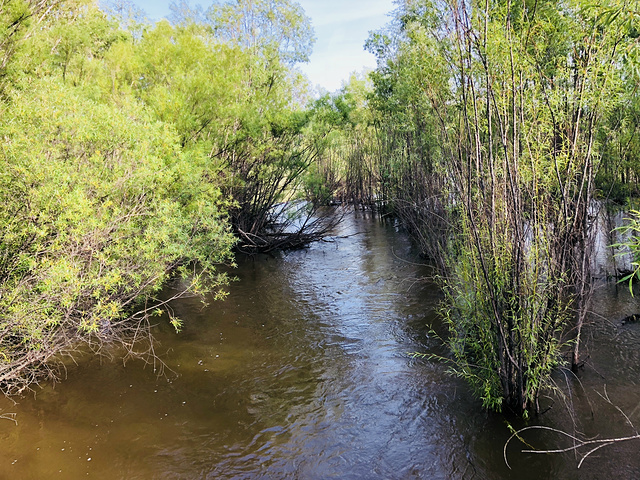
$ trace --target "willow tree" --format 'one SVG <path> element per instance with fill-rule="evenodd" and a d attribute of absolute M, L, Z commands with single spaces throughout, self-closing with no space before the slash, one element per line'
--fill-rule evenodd
<path fill-rule="evenodd" d="M 289 0 L 230 0 L 225 2 L 213 3 L 206 13 L 206 17 L 212 28 L 215 36 L 225 42 L 241 46 L 255 53 L 270 57 L 276 57 L 287 65 L 308 62 L 315 42 L 314 32 L 310 20 L 299 3 Z"/>
<path fill-rule="evenodd" d="M 60 0 L 1 0 L 0 5 L 0 93 L 8 78 L 12 57 L 22 48 L 24 39 L 28 38 L 38 31 L 43 21 L 52 8 L 57 4 Z"/>
<path fill-rule="evenodd" d="M 21 2 L 31 23 L 9 48 L 0 103 L 0 292 L 0 391 L 10 394 L 20 392 L 48 374 L 56 376 L 55 366 L 67 355 L 75 355 L 81 343 L 100 351 L 108 344 L 122 345 L 127 353 L 155 360 L 151 329 L 152 317 L 167 311 L 168 300 L 159 294 L 168 279 L 182 274 L 184 281 L 177 295 L 211 293 L 215 299 L 224 295 L 221 289 L 227 278 L 215 272 L 217 264 L 230 261 L 234 238 L 231 234 L 218 178 L 207 157 L 183 148 L 177 125 L 168 120 L 160 121 L 149 106 L 133 95 L 127 76 L 117 77 L 125 68 L 110 70 L 116 53 L 129 51 L 134 42 L 99 11 L 92 1 L 69 0 L 62 2 Z M 0 22 L 13 17 L 3 1 L 0 5 Z M 181 320 L 169 315 L 170 322 L 179 330 Z"/>
<path fill-rule="evenodd" d="M 331 94 L 327 93 L 314 101 L 309 110 L 311 119 L 308 133 L 322 140 L 323 147 L 321 157 L 310 174 L 308 180 L 315 190 L 316 197 L 321 190 L 321 198 L 347 202 L 362 208 L 371 208 L 384 207 L 383 198 L 380 194 L 380 183 L 378 161 L 380 159 L 378 142 L 375 134 L 371 107 L 367 101 L 373 85 L 366 73 L 352 73 L 341 89 Z"/>
<path fill-rule="evenodd" d="M 594 179 L 600 165 L 601 150 L 596 138 L 600 127 L 619 102 L 623 62 L 621 56 L 633 39 L 629 34 L 630 5 L 620 1 L 597 7 L 578 2 L 481 1 L 461 2 L 452 0 L 433 4 L 422 1 L 406 1 L 399 9 L 393 36 L 381 44 L 376 93 L 382 106 L 404 105 L 399 99 L 410 99 L 425 115 L 422 120 L 437 130 L 439 139 L 432 171 L 439 177 L 439 215 L 447 221 L 441 243 L 427 247 L 438 256 L 447 299 L 444 310 L 451 332 L 448 342 L 453 352 L 456 372 L 470 382 L 487 407 L 499 410 L 506 407 L 522 414 L 537 406 L 538 394 L 549 383 L 550 373 L 560 362 L 561 332 L 573 329 L 573 366 L 579 364 L 580 337 L 591 290 L 591 257 L 594 231 Z M 426 154 L 408 145 L 413 154 L 423 159 Z"/>
<path fill-rule="evenodd" d="M 225 193 L 235 201 L 230 213 L 234 231 L 241 240 L 237 248 L 250 252 L 301 246 L 323 234 L 331 224 L 316 217 L 316 204 L 311 203 L 283 212 L 280 205 L 293 203 L 305 195 L 305 178 L 308 168 L 316 161 L 320 147 L 316 138 L 303 134 L 308 118 L 297 100 L 299 91 L 305 89 L 300 76 L 292 67 L 297 63 L 307 61 L 314 41 L 313 32 L 310 21 L 299 4 L 286 0 L 237 1 L 213 3 L 204 13 L 190 8 L 186 1 L 174 5 L 174 11 L 182 12 L 179 25 L 172 27 L 166 42 L 182 43 L 182 38 L 191 38 L 176 59 L 175 67 L 191 86 L 186 92 L 182 87 L 166 89 L 169 98 L 189 99 L 189 109 L 175 108 L 178 117 L 192 116 L 201 124 L 187 129 L 186 143 L 194 148 L 207 148 L 211 161 L 221 166 L 221 175 L 225 180 Z M 186 56 L 197 72 L 205 77 L 217 74 L 217 85 L 224 85 L 218 95 L 203 93 L 214 83 L 195 79 L 183 60 Z M 220 69 L 217 64 L 220 56 L 226 56 L 228 67 Z M 175 83 L 176 75 L 159 79 L 161 84 Z M 196 45 L 200 54 L 189 54 L 190 44 Z M 224 117 L 215 112 L 226 109 Z M 176 48 L 167 44 L 169 52 Z"/>

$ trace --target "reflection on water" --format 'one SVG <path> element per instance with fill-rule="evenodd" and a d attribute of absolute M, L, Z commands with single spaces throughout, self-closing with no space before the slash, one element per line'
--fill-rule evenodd
<path fill-rule="evenodd" d="M 428 336 L 430 326 L 442 332 L 434 314 L 440 296 L 435 286 L 421 279 L 430 272 L 417 258 L 405 236 L 391 224 L 355 214 L 347 216 L 333 243 L 319 243 L 304 251 L 241 260 L 227 301 L 203 308 L 198 299 L 186 299 L 175 305 L 176 314 L 185 320 L 185 330 L 178 335 L 161 326 L 158 333 L 162 355 L 170 370 L 162 377 L 138 363 L 90 360 L 69 369 L 68 379 L 54 388 L 47 386 L 15 405 L 3 402 L 3 411 L 17 413 L 18 424 L 0 422 L 0 478 L 193 479 L 293 478 L 478 479 L 601 478 L 620 472 L 620 478 L 640 477 L 637 443 L 608 447 L 578 470 L 574 456 L 542 456 L 518 454 L 519 446 L 509 449 L 512 471 L 503 464 L 502 448 L 509 435 L 504 416 L 483 413 L 462 382 L 448 375 L 444 364 L 426 360 L 413 360 L 406 354 L 413 351 L 442 353 L 436 340 Z M 587 336 L 591 357 L 579 381 L 559 372 L 557 380 L 577 412 L 577 427 L 584 433 L 628 434 L 629 428 L 614 409 L 594 393 L 606 384 L 608 395 L 640 425 L 638 375 L 640 371 L 640 325 L 621 325 L 615 321 L 634 310 L 636 302 L 622 289 L 609 288 L 598 293 L 599 316 Z M 553 408 L 535 422 L 573 429 L 566 409 L 557 399 Z M 541 447 L 555 446 L 555 438 L 530 436 Z"/>

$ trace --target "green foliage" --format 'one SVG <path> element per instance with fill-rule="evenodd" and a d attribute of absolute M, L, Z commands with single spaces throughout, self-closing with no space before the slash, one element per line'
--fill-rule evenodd
<path fill-rule="evenodd" d="M 54 5 L 38 21 L 37 28 L 30 31 L 14 61 L 15 81 L 37 77 L 61 75 L 62 79 L 75 85 L 92 81 L 95 68 L 113 44 L 126 39 L 127 35 L 115 28 L 115 24 L 106 19 L 104 14 L 89 0 L 71 0 Z"/>
<path fill-rule="evenodd" d="M 575 318 L 572 366 L 578 365 L 581 328 L 588 309 L 594 228 L 591 219 L 594 196 L 625 195 L 636 189 L 637 86 L 635 68 L 638 46 L 635 33 L 639 20 L 636 2 L 617 0 L 602 3 L 537 1 L 437 2 L 407 0 L 399 3 L 393 23 L 384 31 L 372 34 L 366 47 L 378 57 L 378 68 L 371 75 L 374 89 L 367 102 L 372 108 L 378 159 L 369 164 L 369 189 L 404 222 L 426 255 L 433 260 L 447 294 L 444 311 L 450 327 L 449 343 L 460 375 L 467 378 L 488 409 L 509 408 L 521 413 L 535 407 L 540 390 L 548 385 L 551 369 L 559 364 L 560 336 Z M 362 175 L 354 175 L 349 188 L 360 188 Z"/>
<path fill-rule="evenodd" d="M 551 387 L 550 374 L 560 363 L 561 344 L 559 334 L 571 314 L 567 304 L 560 302 L 557 292 L 564 290 L 565 277 L 555 277 L 546 258 L 548 245 L 544 232 L 532 242 L 528 251 L 529 258 L 524 260 L 532 269 L 517 264 L 518 245 L 514 242 L 497 245 L 484 245 L 481 250 L 469 237 L 466 228 L 458 236 L 453 247 L 457 250 L 451 271 L 445 282 L 446 299 L 443 315 L 449 326 L 450 336 L 446 341 L 456 362 L 451 371 L 469 382 L 485 408 L 500 411 L 505 407 L 527 414 L 527 406 L 536 405 L 540 389 Z M 487 241 L 488 232 L 479 232 Z M 491 247 L 494 254 L 478 253 L 487 252 Z"/>
<path fill-rule="evenodd" d="M 218 185 L 210 180 L 216 175 L 201 158 L 181 152 L 172 126 L 151 120 L 140 104 L 133 101 L 118 108 L 88 100 L 81 90 L 72 89 L 55 79 L 32 83 L 30 93 L 15 91 L 8 106 L 13 115 L 0 124 L 0 135 L 4 140 L 0 158 L 0 194 L 4 208 L 0 214 L 0 292 L 1 353 L 6 362 L 0 370 L 0 381 L 28 380 L 33 366 L 20 358 L 28 355 L 35 365 L 61 350 L 75 346 L 66 339 L 111 335 L 131 328 L 131 314 L 144 317 L 147 308 L 160 302 L 154 298 L 175 267 L 197 261 L 202 273 L 190 277 L 188 291 L 199 293 L 225 285 L 224 275 L 214 275 L 215 264 L 228 262 L 233 241 L 225 220 L 225 206 Z"/>
<path fill-rule="evenodd" d="M 309 126 L 306 134 L 314 137 L 320 146 L 319 159 L 307 180 L 309 190 L 316 192 L 316 197 L 328 201 L 336 198 L 340 200 L 363 204 L 368 207 L 376 204 L 376 179 L 377 145 L 369 100 L 372 87 L 367 75 L 353 73 L 340 90 L 332 94 L 326 94 L 313 102 L 309 109 Z"/>
<path fill-rule="evenodd" d="M 632 272 L 620 279 L 620 282 L 628 282 L 629 289 L 632 296 L 634 295 L 633 288 L 633 282 L 640 278 L 640 211 L 636 210 L 630 210 L 631 217 L 625 219 L 625 224 L 615 229 L 624 240 L 619 243 L 612 245 L 613 248 L 622 249 L 620 255 L 626 255 L 631 254 L 632 258 L 631 264 Z"/>
<path fill-rule="evenodd" d="M 0 65 L 3 71 L 23 34 L 31 23 L 31 18 L 32 14 L 30 1 L 22 0 L 3 1 L 0 5 L 0 52 L 2 55 Z"/>
<path fill-rule="evenodd" d="M 173 124 L 179 133 L 182 144 L 211 150 L 223 139 L 231 134 L 237 119 L 244 114 L 245 105 L 237 100 L 248 95 L 243 79 L 249 64 L 249 58 L 238 50 L 224 45 L 212 45 L 201 35 L 202 29 L 194 24 L 174 29 L 165 21 L 161 21 L 153 30 L 148 30 L 137 44 L 123 43 L 112 49 L 105 62 L 104 91 L 113 95 L 132 94 L 141 99 L 155 114 L 159 120 Z"/>
<path fill-rule="evenodd" d="M 102 84 L 104 94 L 113 97 L 132 94 L 141 99 L 159 120 L 174 125 L 180 136 L 182 148 L 208 157 L 211 165 L 217 165 L 225 196 L 234 199 L 230 217 L 235 233 L 244 239 L 247 245 L 259 244 L 266 248 L 271 246 L 264 233 L 277 222 L 271 212 L 273 205 L 296 198 L 302 191 L 302 174 L 315 158 L 316 141 L 302 134 L 308 117 L 293 101 L 295 79 L 277 57 L 267 58 L 235 42 L 221 43 L 217 33 L 212 33 L 207 25 L 186 21 L 175 28 L 162 21 L 135 43 L 121 43 L 114 46 L 105 62 L 107 83 Z M 274 33 L 279 27 L 275 23 L 270 29 Z"/>
<path fill-rule="evenodd" d="M 24 38 L 37 27 L 37 20 L 34 28 L 34 20 L 40 18 L 41 13 L 49 10 L 54 4 L 56 0 L 3 0 L 0 4 L 0 95 L 4 90 L 14 79 L 14 58 L 21 50 Z"/>

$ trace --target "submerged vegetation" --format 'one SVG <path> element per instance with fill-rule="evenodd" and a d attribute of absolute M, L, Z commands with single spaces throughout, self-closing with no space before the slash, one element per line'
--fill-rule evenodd
<path fill-rule="evenodd" d="M 604 2 L 485 1 L 473 2 L 399 1 L 393 21 L 385 31 L 372 34 L 366 46 L 378 57 L 378 68 L 370 74 L 372 92 L 358 106 L 366 121 L 344 129 L 347 147 L 340 145 L 334 149 L 343 162 L 327 183 L 357 202 L 373 205 L 400 218 L 436 268 L 445 296 L 442 312 L 449 326 L 448 344 L 453 356 L 454 372 L 468 380 L 486 408 L 524 413 L 537 408 L 539 392 L 550 386 L 550 373 L 562 363 L 562 354 L 569 349 L 568 361 L 574 370 L 581 366 L 580 340 L 593 286 L 591 268 L 600 200 L 615 199 L 635 191 L 635 179 L 640 166 L 636 152 L 638 66 L 640 15 L 635 2 L 613 0 Z M 334 101 L 334 110 L 353 98 L 353 82 Z M 336 165 L 332 155 L 326 156 L 327 164 Z"/>
<path fill-rule="evenodd" d="M 590 304 L 595 223 L 603 200 L 622 202 L 636 193 L 640 169 L 639 118 L 640 12 L 635 2 L 619 0 L 597 2 L 400 0 L 389 27 L 370 36 L 366 46 L 378 59 L 378 68 L 366 75 L 353 75 L 340 91 L 314 98 L 295 64 L 308 60 L 314 40 L 312 26 L 299 5 L 289 0 L 216 2 L 206 10 L 175 1 L 171 20 L 150 25 L 130 1 L 105 2 L 101 7 L 89 0 L 0 0 L 0 196 L 4 207 L 0 213 L 0 385 L 5 393 L 20 392 L 52 367 L 50 360 L 75 351 L 83 342 L 98 350 L 104 342 L 121 343 L 129 354 L 153 354 L 150 336 L 150 317 L 171 311 L 157 294 L 168 279 L 179 274 L 187 281 L 181 294 L 224 296 L 225 277 L 216 266 L 232 263 L 234 250 L 252 253 L 302 246 L 325 235 L 334 224 L 318 212 L 330 202 L 345 202 L 397 216 L 432 263 L 445 295 L 442 313 L 449 327 L 448 340 L 455 373 L 467 379 L 487 408 L 525 413 L 537 408 L 539 396 L 566 350 L 572 369 L 581 366 L 581 332 Z M 177 330 L 182 321 L 167 315 Z"/>

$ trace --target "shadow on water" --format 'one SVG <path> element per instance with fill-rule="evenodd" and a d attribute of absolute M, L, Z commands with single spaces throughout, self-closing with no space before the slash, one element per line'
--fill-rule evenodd
<path fill-rule="evenodd" d="M 158 327 L 159 350 L 170 371 L 159 378 L 152 369 L 133 362 L 124 367 L 121 363 L 89 359 L 70 369 L 68 379 L 54 387 L 48 386 L 15 405 L 3 402 L 3 411 L 17 413 L 18 424 L 0 422 L 0 478 L 198 479 L 322 479 L 331 478 L 350 479 L 477 479 L 602 478 L 621 471 L 626 478 L 638 477 L 637 444 L 609 447 L 578 470 L 572 455 L 542 456 L 519 453 L 520 444 L 509 450 L 510 470 L 503 463 L 502 448 L 509 435 L 505 416 L 486 414 L 462 382 L 446 373 L 446 366 L 430 360 L 412 360 L 407 352 L 442 352 L 437 340 L 429 337 L 430 325 L 442 332 L 434 312 L 440 299 L 438 289 L 423 278 L 429 273 L 396 225 L 360 214 L 347 215 L 333 242 L 318 243 L 307 249 L 279 255 L 240 259 L 228 300 L 205 307 L 196 299 L 185 299 L 174 305 L 175 313 L 185 320 L 185 330 L 178 335 L 165 326 Z M 640 424 L 637 380 L 640 367 L 640 325 L 624 325 L 595 321 L 589 332 L 591 359 L 579 380 L 558 375 L 562 388 L 570 387 L 579 427 L 584 434 L 629 432 L 619 414 L 593 393 L 607 384 L 607 393 Z M 634 301 L 622 291 L 601 291 L 601 316 L 618 319 L 622 306 L 632 310 Z M 573 429 L 565 407 L 556 400 L 554 408 L 537 422 Z M 526 437 L 541 448 L 555 446 L 555 439 L 543 434 Z"/>

